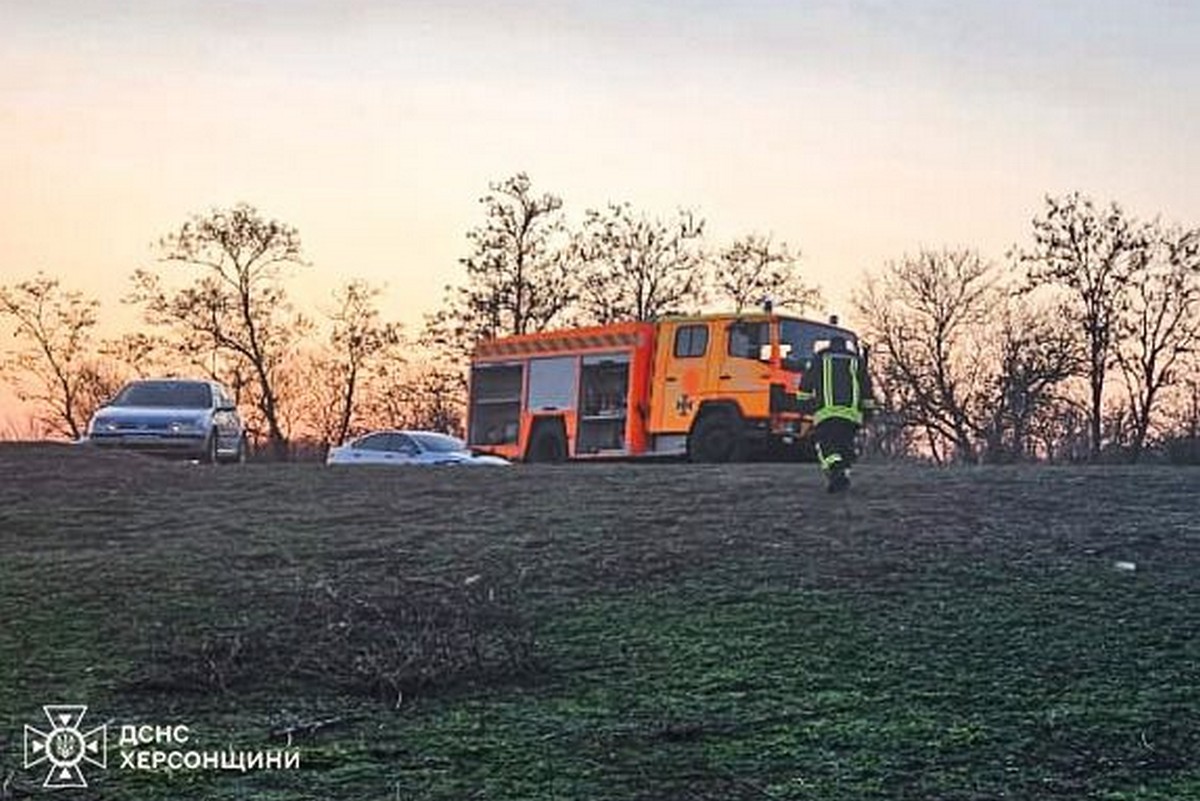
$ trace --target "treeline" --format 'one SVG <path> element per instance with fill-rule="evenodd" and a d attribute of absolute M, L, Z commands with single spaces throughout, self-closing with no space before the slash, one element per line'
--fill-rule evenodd
<path fill-rule="evenodd" d="M 5 375 L 37 413 L 37 430 L 13 433 L 81 436 L 94 408 L 129 378 L 176 374 L 211 376 L 234 389 L 259 448 L 276 458 L 325 447 L 363 430 L 389 426 L 461 431 L 467 356 L 480 339 L 570 326 L 641 320 L 708 309 L 745 311 L 769 296 L 778 308 L 801 313 L 820 304 L 820 293 L 799 274 L 799 250 L 755 232 L 721 245 L 706 240 L 704 220 L 686 209 L 664 218 L 615 202 L 570 221 L 559 196 L 534 190 L 528 175 L 519 174 L 493 184 L 480 201 L 483 221 L 466 233 L 465 281 L 446 287 L 444 301 L 415 332 L 380 317 L 380 288 L 355 279 L 339 287 L 324 308 L 299 311 L 288 296 L 287 282 L 312 267 L 304 257 L 298 230 L 244 205 L 196 216 L 157 242 L 158 270 L 136 270 L 124 301 L 140 310 L 144 325 L 137 333 L 98 338 L 98 303 L 44 275 L 0 288 L 0 314 L 11 321 L 17 342 L 4 364 Z M 1149 449 L 1195 460 L 1200 417 L 1200 230 L 1135 219 L 1114 203 L 1104 207 L 1074 193 L 1047 200 L 1026 245 L 1015 247 L 1001 266 L 966 248 L 918 252 L 875 270 L 853 294 L 854 322 L 872 348 L 872 367 L 884 410 L 870 432 L 868 446 L 878 454 L 949 461 L 1140 459 Z"/>
<path fill-rule="evenodd" d="M 992 264 L 970 249 L 927 251 L 891 264 L 873 274 L 853 300 L 864 337 L 874 344 L 873 372 L 887 412 L 873 433 L 872 447 L 893 455 L 923 454 L 939 461 L 1098 460 L 1138 461 L 1152 448 L 1180 461 L 1199 462 L 1200 397 L 1200 229 L 1135 219 L 1115 203 L 1103 207 L 1078 194 L 1046 198 L 1044 211 L 1033 220 L 1030 243 L 1013 248 L 1004 267 Z"/>
<path fill-rule="evenodd" d="M 50 435 L 80 438 L 95 408 L 131 378 L 167 375 L 207 376 L 227 384 L 237 396 L 257 448 L 280 460 L 301 451 L 318 451 L 363 430 L 389 426 L 461 431 L 467 357 L 479 339 L 567 325 L 594 324 L 696 311 L 709 305 L 743 309 L 769 294 L 799 310 L 819 302 L 819 294 L 799 277 L 797 252 L 768 236 L 751 234 L 716 248 L 704 239 L 704 221 L 686 210 L 666 219 L 639 212 L 626 202 L 586 211 L 579 223 L 570 226 L 560 197 L 535 191 L 524 173 L 494 183 L 480 202 L 484 222 L 467 232 L 466 281 L 447 287 L 444 304 L 415 332 L 382 318 L 377 305 L 383 288 L 353 279 L 337 289 L 325 308 L 298 310 L 288 293 L 288 282 L 314 267 L 305 259 L 299 231 L 244 204 L 194 217 L 161 238 L 155 246 L 159 269 L 137 269 L 123 301 L 139 310 L 144 324 L 136 333 L 99 337 L 99 302 L 44 274 L 0 288 L 0 315 L 11 323 L 16 343 L 3 363 L 3 374 L 37 416 L 25 429 L 6 432 L 12 438 Z"/>

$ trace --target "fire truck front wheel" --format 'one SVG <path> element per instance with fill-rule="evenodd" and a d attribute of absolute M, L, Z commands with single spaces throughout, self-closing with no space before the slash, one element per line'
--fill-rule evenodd
<path fill-rule="evenodd" d="M 688 454 L 691 461 L 713 463 L 740 461 L 745 455 L 745 442 L 742 421 L 737 412 L 725 409 L 713 409 L 702 413 L 694 425 L 688 439 Z"/>

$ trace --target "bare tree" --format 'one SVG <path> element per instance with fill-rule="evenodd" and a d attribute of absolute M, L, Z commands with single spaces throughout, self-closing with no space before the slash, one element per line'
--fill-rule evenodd
<path fill-rule="evenodd" d="M 1143 259 L 1147 241 L 1146 227 L 1127 215 L 1115 202 L 1104 209 L 1097 208 L 1091 199 L 1075 193 L 1057 198 L 1047 196 L 1045 214 L 1033 220 L 1034 242 L 1032 249 L 1020 255 L 1027 270 L 1026 291 L 1047 286 L 1062 290 L 1070 300 L 1068 311 L 1086 346 L 1086 377 L 1089 383 L 1091 450 L 1093 457 L 1100 455 L 1103 439 L 1104 387 L 1115 355 L 1126 294 Z"/>
<path fill-rule="evenodd" d="M 1044 405 L 1034 413 L 1030 420 L 1028 434 L 1029 447 L 1037 451 L 1039 456 L 1050 462 L 1078 462 L 1087 459 L 1090 453 L 1090 413 L 1087 403 L 1083 402 L 1073 393 L 1057 393 Z"/>
<path fill-rule="evenodd" d="M 940 463 L 941 455 L 934 442 L 930 448 L 928 441 L 924 445 L 918 440 L 923 432 L 911 422 L 908 410 L 912 408 L 911 395 L 906 386 L 895 382 L 890 370 L 880 370 L 873 361 L 870 366 L 873 392 L 877 403 L 876 411 L 869 425 L 865 427 L 862 445 L 864 453 L 890 460 L 906 458 L 918 458 L 924 455 Z"/>
<path fill-rule="evenodd" d="M 1178 389 L 1176 401 L 1175 428 L 1175 435 L 1194 441 L 1200 440 L 1200 359 L 1193 356 L 1188 367 L 1184 371 L 1184 378 L 1176 385 Z"/>
<path fill-rule="evenodd" d="M 462 328 L 438 324 L 437 318 L 427 317 L 426 329 L 416 343 L 420 354 L 413 362 L 401 359 L 397 368 L 376 371 L 373 386 L 371 413 L 376 419 L 405 422 L 413 427 L 439 431 L 458 436 L 464 432 L 469 363 L 476 341 Z"/>
<path fill-rule="evenodd" d="M 1032 436 L 1036 421 L 1052 411 L 1061 398 L 1064 384 L 1079 373 L 1082 361 L 1077 338 L 1064 322 L 1061 315 L 1049 309 L 1031 306 L 1021 298 L 1010 294 L 997 299 L 996 319 L 984 327 L 985 338 L 992 345 L 979 348 L 978 358 L 994 360 L 993 391 L 976 396 L 973 417 L 980 422 L 988 461 L 1003 461 L 1031 456 L 1034 450 Z"/>
<path fill-rule="evenodd" d="M 228 210 L 215 210 L 205 216 L 197 216 L 159 242 L 162 261 L 201 271 L 191 284 L 175 291 L 165 287 L 160 275 L 138 269 L 131 301 L 142 304 L 147 322 L 172 329 L 182 352 L 194 360 L 211 353 L 215 372 L 217 357 L 226 357 L 225 370 L 236 369 L 238 379 L 249 373 L 249 387 L 235 380 L 239 393 L 246 388 L 263 419 L 270 448 L 275 458 L 287 458 L 287 441 L 278 387 L 279 371 L 308 325 L 304 319 L 293 313 L 282 283 L 282 268 L 304 264 L 298 230 L 278 221 L 265 219 L 255 208 L 242 203 Z"/>
<path fill-rule="evenodd" d="M 717 254 L 713 279 L 719 297 L 730 299 L 736 314 L 769 298 L 775 306 L 802 312 L 820 302 L 820 291 L 805 284 L 798 271 L 799 253 L 791 250 L 786 243 L 774 243 L 769 236 L 751 234 L 736 240 Z"/>
<path fill-rule="evenodd" d="M 589 209 L 582 227 L 575 237 L 573 247 L 581 278 L 579 307 L 583 322 L 599 324 L 630 320 L 654 320 L 666 314 L 688 311 L 699 307 L 705 300 L 706 264 L 698 245 L 705 224 L 690 212 L 680 211 L 675 222 L 667 222 L 634 213 L 628 203 L 613 203 L 604 212 Z"/>
<path fill-rule="evenodd" d="M 335 308 L 327 314 L 332 325 L 327 345 L 319 353 L 309 356 L 309 379 L 305 406 L 309 427 L 313 428 L 325 446 L 344 441 L 351 429 L 356 412 L 356 403 L 373 364 L 402 343 L 399 324 L 381 321 L 376 302 L 381 290 L 362 281 L 352 281 L 335 292 Z"/>
<path fill-rule="evenodd" d="M 1176 371 L 1180 376 L 1169 389 L 1170 425 L 1164 433 L 1164 442 L 1166 453 L 1172 464 L 1200 464 L 1200 351 L 1193 351 Z"/>
<path fill-rule="evenodd" d="M 1120 322 L 1116 357 L 1124 377 L 1129 399 L 1129 443 L 1131 459 L 1137 461 L 1143 451 L 1163 390 L 1177 379 L 1182 360 L 1200 344 L 1200 229 L 1183 229 L 1156 230 L 1152 242 L 1144 251 L 1145 257 L 1130 281 L 1127 304 Z"/>
<path fill-rule="evenodd" d="M 455 435 L 462 435 L 465 412 L 466 379 L 464 372 L 456 366 L 430 359 L 413 362 L 396 352 L 373 365 L 369 391 L 365 399 L 364 417 L 377 427 L 391 427 L 433 430 Z"/>
<path fill-rule="evenodd" d="M 407 425 L 412 428 L 439 431 L 460 437 L 464 430 L 465 407 L 463 402 L 466 392 L 466 384 L 463 374 L 434 364 L 420 366 L 410 378 L 406 417 Z"/>
<path fill-rule="evenodd" d="M 137 378 L 146 378 L 173 373 L 177 367 L 178 356 L 163 336 L 141 332 L 133 332 L 106 339 L 98 345 L 98 352 L 107 359 L 118 373 Z"/>
<path fill-rule="evenodd" d="M 33 415 L 25 415 L 17 417 L 0 417 L 0 441 L 19 442 L 39 441 L 53 435 L 54 430 L 37 417 Z"/>
<path fill-rule="evenodd" d="M 19 398 L 36 404 L 41 418 L 55 432 L 78 440 L 85 432 L 88 419 L 110 390 L 95 358 L 92 339 L 99 303 L 77 291 L 63 289 L 58 281 L 39 272 L 34 278 L 0 288 L 0 315 L 10 318 L 15 324 L 13 335 L 21 344 L 5 365 L 6 372 L 15 378 Z"/>
<path fill-rule="evenodd" d="M 313 439 L 315 445 L 324 450 L 344 440 L 345 433 L 340 434 L 342 419 L 343 389 L 337 360 L 326 347 L 314 352 L 303 352 L 297 357 L 295 369 L 306 378 L 298 388 L 301 425 L 305 436 Z"/>
<path fill-rule="evenodd" d="M 865 323 L 864 335 L 873 343 L 873 365 L 884 387 L 889 387 L 907 424 L 923 430 L 933 458 L 941 460 L 949 455 L 958 460 L 973 461 L 977 458 L 976 438 L 981 427 L 971 412 L 979 407 L 978 394 L 987 393 L 992 376 L 976 356 L 980 332 L 993 310 L 999 294 L 993 269 L 972 250 L 925 251 L 889 265 L 882 274 L 868 278 L 865 288 L 854 296 L 854 306 Z M 953 453 L 946 454 L 943 442 L 949 444 Z"/>
<path fill-rule="evenodd" d="M 491 191 L 479 201 L 485 206 L 486 222 L 466 234 L 474 252 L 460 260 L 467 272 L 466 285 L 446 288 L 447 298 L 443 311 L 428 320 L 431 336 L 449 341 L 477 342 L 482 339 L 541 331 L 556 321 L 571 303 L 570 274 L 560 252 L 566 237 L 561 211 L 562 200 L 551 193 L 535 194 L 529 177 L 523 172 L 489 186 Z"/>

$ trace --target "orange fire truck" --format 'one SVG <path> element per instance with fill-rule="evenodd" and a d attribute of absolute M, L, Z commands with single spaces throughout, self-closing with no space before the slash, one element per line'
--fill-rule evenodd
<path fill-rule="evenodd" d="M 795 393 L 808 358 L 834 336 L 844 337 L 851 348 L 858 348 L 856 335 L 835 322 L 823 323 L 765 312 L 670 318 L 655 322 L 633 322 L 509 337 L 481 342 L 472 358 L 467 423 L 468 443 L 473 450 L 531 462 L 610 457 L 686 456 L 695 461 L 718 462 L 739 460 L 768 449 L 799 454 L 806 450 L 811 419 L 799 412 Z"/>

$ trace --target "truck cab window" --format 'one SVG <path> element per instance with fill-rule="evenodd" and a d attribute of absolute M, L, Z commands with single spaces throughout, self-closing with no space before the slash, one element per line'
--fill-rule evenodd
<path fill-rule="evenodd" d="M 769 325 L 765 322 L 758 322 L 750 323 L 742 322 L 730 325 L 728 332 L 728 354 L 733 357 L 760 360 L 763 352 L 763 346 L 770 347 Z"/>
<path fill-rule="evenodd" d="M 780 350 L 784 369 L 795 371 L 801 371 L 817 351 L 828 345 L 832 337 L 839 336 L 845 338 L 851 351 L 857 352 L 857 341 L 852 332 L 830 325 L 794 319 L 783 319 L 780 325 Z"/>
<path fill-rule="evenodd" d="M 695 358 L 704 356 L 707 349 L 708 335 L 708 327 L 704 325 L 687 325 L 678 327 L 675 335 L 674 352 L 675 358 Z"/>

